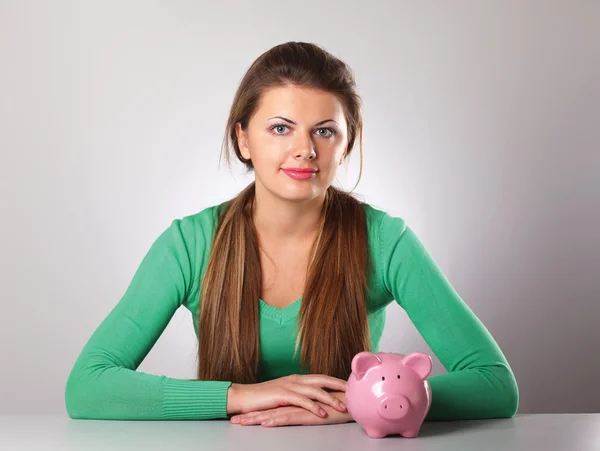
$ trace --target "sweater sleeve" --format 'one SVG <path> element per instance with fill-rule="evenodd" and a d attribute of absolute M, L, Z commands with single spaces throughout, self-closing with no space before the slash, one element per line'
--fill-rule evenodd
<path fill-rule="evenodd" d="M 427 420 L 444 420 L 511 417 L 517 412 L 519 398 L 517 382 L 505 357 L 490 333 L 457 293 L 415 234 L 402 220 L 384 213 L 380 226 L 380 254 L 383 279 L 381 284 L 404 310 L 423 338 L 449 373 L 429 377 L 432 394 L 432 403 Z"/>
<path fill-rule="evenodd" d="M 94 332 L 77 358 L 66 383 L 65 398 L 67 412 L 71 418 L 129 420 L 210 419 L 226 417 L 227 391 L 232 382 L 224 381 L 206 381 L 177 379 L 135 371 L 165 329 L 176 310 L 185 302 L 195 275 L 193 260 L 195 254 L 194 245 L 194 231 L 188 230 L 189 240 L 183 239 L 186 225 L 192 230 L 193 226 L 183 220 L 175 220 L 155 241 L 142 261 L 124 295 Z"/>

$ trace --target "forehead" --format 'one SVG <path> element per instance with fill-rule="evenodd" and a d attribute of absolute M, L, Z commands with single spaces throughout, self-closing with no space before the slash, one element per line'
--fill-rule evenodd
<path fill-rule="evenodd" d="M 269 118 L 275 116 L 283 116 L 295 121 L 300 121 L 304 120 L 311 121 L 318 121 L 330 118 L 337 120 L 344 120 L 344 115 L 342 102 L 333 94 L 328 92 L 305 87 L 289 85 L 267 89 L 263 94 L 256 112 L 256 116 L 264 118 Z"/>

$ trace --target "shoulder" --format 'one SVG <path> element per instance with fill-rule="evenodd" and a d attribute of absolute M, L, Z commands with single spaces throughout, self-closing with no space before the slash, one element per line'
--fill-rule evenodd
<path fill-rule="evenodd" d="M 206 207 L 194 213 L 177 217 L 171 220 L 170 224 L 164 230 L 154 245 L 163 248 L 168 248 L 182 263 L 186 262 L 195 269 L 203 266 L 211 247 L 218 221 L 218 216 L 222 204 Z"/>
<path fill-rule="evenodd" d="M 199 239 L 203 239 L 209 242 L 214 235 L 218 222 L 220 212 L 225 203 L 206 207 L 199 211 L 191 214 L 186 215 L 173 219 L 170 228 L 173 232 L 181 234 L 182 238 L 187 241 L 196 241 Z"/>
<path fill-rule="evenodd" d="M 389 257 L 394 254 L 402 247 L 408 228 L 404 218 L 396 216 L 381 208 L 367 203 L 363 203 L 365 214 L 370 254 L 371 258 L 370 263 L 371 267 L 370 280 L 370 300 L 372 309 L 384 307 L 393 297 L 389 289 L 388 276 L 390 269 L 395 265 L 394 260 Z"/>
<path fill-rule="evenodd" d="M 384 210 L 367 203 L 363 203 L 363 207 L 365 212 L 367 228 L 370 238 L 376 238 L 378 243 L 379 242 L 391 236 L 401 237 L 406 231 L 408 227 L 404 218 L 392 215 Z"/>
<path fill-rule="evenodd" d="M 206 207 L 194 213 L 174 218 L 163 233 L 161 239 L 168 250 L 169 254 L 175 258 L 179 266 L 186 276 L 187 290 L 185 305 L 190 309 L 194 309 L 200 280 L 206 269 L 218 221 L 219 213 L 223 203 Z"/>

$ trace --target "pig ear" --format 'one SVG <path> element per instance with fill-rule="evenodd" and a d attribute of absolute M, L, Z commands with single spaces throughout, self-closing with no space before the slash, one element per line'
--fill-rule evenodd
<path fill-rule="evenodd" d="M 352 372 L 358 380 L 361 380 L 369 369 L 377 365 L 381 364 L 381 360 L 374 354 L 370 352 L 360 352 L 353 357 L 351 368 L 352 366 Z"/>
<path fill-rule="evenodd" d="M 408 355 L 403 358 L 402 361 L 403 364 L 411 368 L 417 373 L 419 377 L 423 380 L 429 375 L 432 369 L 432 360 L 430 356 L 423 353 L 416 352 Z"/>

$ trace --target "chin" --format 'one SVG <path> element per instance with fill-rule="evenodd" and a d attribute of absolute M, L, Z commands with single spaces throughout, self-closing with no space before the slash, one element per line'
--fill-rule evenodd
<path fill-rule="evenodd" d="M 303 202 L 310 201 L 318 197 L 321 191 L 319 188 L 310 183 L 306 183 L 305 186 L 281 186 L 275 187 L 271 192 L 282 199 L 292 202 Z"/>
<path fill-rule="evenodd" d="M 285 190 L 285 191 L 277 193 L 279 197 L 288 201 L 293 202 L 304 202 L 312 200 L 319 195 L 313 191 L 303 193 L 299 192 L 293 192 L 289 190 Z"/>

